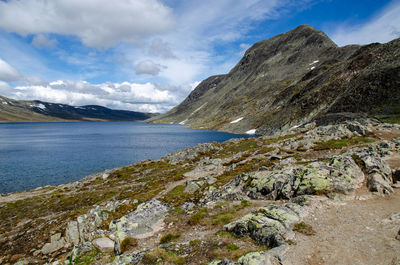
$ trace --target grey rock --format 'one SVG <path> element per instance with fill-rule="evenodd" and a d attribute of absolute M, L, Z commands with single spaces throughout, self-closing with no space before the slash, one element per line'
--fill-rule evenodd
<path fill-rule="evenodd" d="M 267 250 L 266 252 L 251 252 L 239 258 L 238 263 L 240 265 L 281 265 L 281 262 L 275 257 L 271 255 L 270 255 Z"/>
<path fill-rule="evenodd" d="M 100 251 L 105 252 L 113 252 L 114 250 L 114 241 L 106 237 L 100 237 L 102 238 L 97 238 L 92 241 L 93 246 L 100 250 Z"/>
<path fill-rule="evenodd" d="M 57 241 L 61 239 L 61 233 L 57 233 L 53 235 L 52 234 L 50 241 L 53 242 Z"/>
<path fill-rule="evenodd" d="M 269 205 L 260 208 L 255 212 L 248 214 L 237 220 L 224 226 L 223 229 L 224 230 L 240 237 L 249 236 L 260 244 L 266 245 L 272 248 L 284 244 L 285 240 L 290 233 L 295 223 L 299 223 L 300 218 L 298 214 L 289 208 L 283 205 Z"/>
<path fill-rule="evenodd" d="M 208 151 L 215 150 L 219 150 L 220 148 L 216 145 L 212 143 L 202 143 L 204 144 L 199 144 L 196 146 L 187 148 L 183 150 L 173 153 L 169 154 L 166 156 L 161 159 L 163 159 L 169 161 L 169 163 L 173 164 L 177 164 L 186 160 L 192 160 L 197 157 L 200 153 L 204 153 Z"/>
<path fill-rule="evenodd" d="M 93 246 L 91 242 L 84 242 L 80 244 L 75 246 L 74 247 L 70 253 L 69 252 L 65 259 L 65 265 L 72 265 L 76 259 L 77 258 L 87 252 L 93 249 Z"/>
<path fill-rule="evenodd" d="M 317 161 L 305 166 L 301 165 L 288 165 L 272 171 L 259 171 L 249 175 L 250 181 L 247 181 L 248 184 L 243 188 L 247 195 L 253 198 L 264 198 L 274 200 L 282 198 L 289 199 L 300 195 L 330 192 L 348 193 L 359 187 L 364 179 L 363 173 L 351 157 L 351 156 L 336 156 L 326 161 Z"/>
<path fill-rule="evenodd" d="M 19 260 L 18 262 L 14 263 L 14 265 L 28 265 L 29 264 L 29 260 L 25 259 L 21 259 L 23 260 Z"/>
<path fill-rule="evenodd" d="M 47 243 L 43 246 L 41 250 L 42 254 L 46 255 L 57 251 L 63 248 L 66 243 L 64 239 L 65 238 L 61 238 L 61 239 Z"/>
<path fill-rule="evenodd" d="M 374 173 L 370 176 L 369 177 L 367 183 L 367 187 L 368 187 L 370 191 L 377 192 L 381 194 L 388 194 L 393 192 L 393 189 L 383 175 L 378 173 Z"/>
<path fill-rule="evenodd" d="M 195 204 L 191 202 L 185 202 L 181 207 L 181 209 L 187 211 L 192 210 L 195 206 Z"/>
<path fill-rule="evenodd" d="M 195 193 L 199 188 L 200 190 L 200 187 L 196 182 L 192 181 L 187 181 L 185 190 L 183 191 L 186 193 L 191 194 Z"/>
<path fill-rule="evenodd" d="M 80 240 L 78 239 L 80 238 L 79 235 L 78 222 L 76 221 L 70 221 L 67 226 L 65 234 L 65 238 L 67 243 L 70 243 L 74 245 L 78 245 Z"/>
<path fill-rule="evenodd" d="M 127 237 L 144 238 L 152 235 L 163 228 L 164 222 L 163 222 L 166 215 L 171 208 L 170 206 L 164 203 L 154 199 L 147 202 L 140 204 L 135 211 L 118 219 L 113 221 L 110 225 L 110 230 L 114 233 L 115 241 L 115 251 L 118 255 L 120 252 L 120 242 Z"/>

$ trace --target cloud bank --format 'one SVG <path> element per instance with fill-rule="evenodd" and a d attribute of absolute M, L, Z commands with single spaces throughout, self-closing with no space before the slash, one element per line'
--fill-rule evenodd
<path fill-rule="evenodd" d="M 47 34 L 49 33 L 78 36 L 84 44 L 90 47 L 109 47 L 121 41 L 138 41 L 151 35 L 165 32 L 171 29 L 174 25 L 174 19 L 172 14 L 172 10 L 156 0 L 128 0 L 120 1 L 98 0 L 53 0 L 49 1 L 45 0 L 32 0 L 28 1 L 12 0 L 7 1 L 0 1 L 0 28 L 9 32 L 14 32 L 23 36 L 31 34 Z"/>

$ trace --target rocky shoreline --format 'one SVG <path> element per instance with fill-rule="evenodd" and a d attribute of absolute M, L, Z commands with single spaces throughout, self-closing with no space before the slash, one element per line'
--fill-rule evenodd
<path fill-rule="evenodd" d="M 312 238 L 317 232 L 309 223 L 309 218 L 323 209 L 346 202 L 368 201 L 396 196 L 400 177 L 400 126 L 382 123 L 374 119 L 361 118 L 336 124 L 320 126 L 313 122 L 276 136 L 264 136 L 246 139 L 233 139 L 221 144 L 215 143 L 202 144 L 168 155 L 157 161 L 147 160 L 125 167 L 94 174 L 79 181 L 53 187 L 49 186 L 26 192 L 2 195 L 0 199 L 0 264 L 220 264 L 310 264 L 298 262 L 290 255 L 294 247 L 301 248 L 299 239 L 306 235 Z M 400 242 L 390 247 L 396 250 L 381 264 L 389 264 L 394 260 L 400 260 Z M 392 216 L 397 223 L 399 214 L 394 212 Z"/>

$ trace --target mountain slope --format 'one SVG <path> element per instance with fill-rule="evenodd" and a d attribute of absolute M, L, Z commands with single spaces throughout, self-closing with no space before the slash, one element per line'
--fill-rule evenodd
<path fill-rule="evenodd" d="M 100 106 L 94 105 L 83 106 L 77 107 L 64 104 L 58 104 L 39 101 L 23 101 L 15 100 L 0 96 L 0 121 L 13 122 L 27 122 L 50 121 L 60 121 L 71 120 L 80 121 L 91 120 L 114 121 L 126 121 L 145 120 L 155 115 L 155 114 L 121 110 L 114 110 Z"/>
<path fill-rule="evenodd" d="M 374 44 L 363 46 L 354 45 L 339 47 L 323 33 L 310 26 L 304 25 L 290 31 L 253 45 L 239 62 L 228 74 L 211 77 L 202 82 L 181 104 L 165 114 L 154 118 L 149 121 L 160 123 L 182 123 L 194 128 L 205 128 L 240 133 L 256 129 L 258 134 L 270 134 L 297 126 L 328 113 L 347 112 L 363 112 L 374 115 L 400 115 L 400 40 L 398 39 L 386 44 Z"/>

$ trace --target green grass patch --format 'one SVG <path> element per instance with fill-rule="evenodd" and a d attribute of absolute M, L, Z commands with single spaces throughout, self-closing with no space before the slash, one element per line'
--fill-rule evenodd
<path fill-rule="evenodd" d="M 174 241 L 182 236 L 179 234 L 173 234 L 169 233 L 161 237 L 160 242 L 160 244 L 164 244 Z"/>
<path fill-rule="evenodd" d="M 338 139 L 340 140 L 332 139 L 331 140 L 324 142 L 319 142 L 314 146 L 314 150 L 321 150 L 340 149 L 349 146 L 364 143 L 370 143 L 375 142 L 375 140 L 371 138 L 365 137 L 355 137 L 357 138 L 345 139 Z"/>
<path fill-rule="evenodd" d="M 96 249 L 93 249 L 89 251 L 84 253 L 80 256 L 78 257 L 74 260 L 74 264 L 79 265 L 87 265 L 95 263 L 97 259 L 103 255 L 101 251 Z"/>
<path fill-rule="evenodd" d="M 125 252 L 126 251 L 137 246 L 138 244 L 138 243 L 136 238 L 128 237 L 126 238 L 122 241 L 120 246 L 121 252 Z"/>
<path fill-rule="evenodd" d="M 189 221 L 188 219 L 188 224 L 192 225 L 196 225 L 201 223 L 202 219 L 207 216 L 208 216 L 208 209 L 206 208 L 201 208 L 198 212 L 190 216 Z"/>
<path fill-rule="evenodd" d="M 169 252 L 162 248 L 156 248 L 156 249 L 152 251 L 145 254 L 141 262 L 144 264 L 184 264 L 185 262 L 185 258 L 177 255 L 175 253 Z M 159 263 L 159 260 L 161 260 L 164 262 Z"/>
<path fill-rule="evenodd" d="M 303 222 L 301 222 L 296 224 L 295 223 L 293 230 L 294 231 L 304 234 L 308 236 L 310 236 L 315 235 L 315 231 L 313 230 L 312 226 L 307 224 Z"/>
<path fill-rule="evenodd" d="M 184 193 L 185 187 L 184 185 L 179 185 L 175 187 L 172 190 L 166 194 L 162 200 L 166 203 L 171 205 L 177 207 L 183 204 L 190 196 L 189 194 Z"/>
<path fill-rule="evenodd" d="M 226 246 L 226 250 L 227 249 L 231 251 L 234 251 L 239 249 L 240 247 L 233 243 L 229 244 Z"/>

